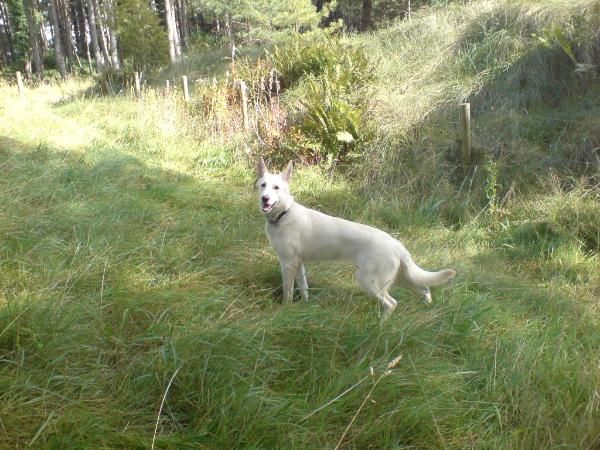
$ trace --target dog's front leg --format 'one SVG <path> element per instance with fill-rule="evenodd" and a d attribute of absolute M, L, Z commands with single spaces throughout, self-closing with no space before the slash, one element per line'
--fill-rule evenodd
<path fill-rule="evenodd" d="M 308 299 L 308 286 L 307 282 L 305 269 L 304 264 L 301 263 L 296 273 L 296 282 L 301 291 L 302 296 L 305 301 L 309 300 Z"/>
<path fill-rule="evenodd" d="M 299 265 L 299 261 L 295 260 L 291 261 L 285 261 L 281 260 L 280 262 L 283 282 L 283 302 L 287 303 L 291 302 L 293 297 L 294 281 Z"/>

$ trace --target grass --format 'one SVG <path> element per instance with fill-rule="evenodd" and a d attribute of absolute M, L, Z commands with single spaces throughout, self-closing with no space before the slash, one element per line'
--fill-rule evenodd
<path fill-rule="evenodd" d="M 418 10 L 410 22 L 404 21 L 376 33 L 348 37 L 349 41 L 364 47 L 377 67 L 377 103 L 372 115 L 379 137 L 369 145 L 370 162 L 364 166 L 385 182 L 405 185 L 407 206 L 417 209 L 424 198 L 429 203 L 439 203 L 438 212 L 446 216 L 449 222 L 460 225 L 476 215 L 487 199 L 464 188 L 462 173 L 456 170 L 460 160 L 459 117 L 458 103 L 471 102 L 474 163 L 478 166 L 474 185 L 483 184 L 484 163 L 491 158 L 498 164 L 502 196 L 512 188 L 520 192 L 546 190 L 548 173 L 556 172 L 565 177 L 588 176 L 591 186 L 597 183 L 600 164 L 596 149 L 600 141 L 600 129 L 597 125 L 600 114 L 599 79 L 595 70 L 577 71 L 577 64 L 595 64 L 600 48 L 597 44 L 600 13 L 596 3 L 588 0 L 536 1 L 482 0 L 463 5 L 458 3 Z"/>
<path fill-rule="evenodd" d="M 448 448 L 507 449 L 597 448 L 600 444 L 600 324 L 599 317 L 600 275 L 597 189 L 586 178 L 548 177 L 542 189 L 519 189 L 496 210 L 465 197 L 484 196 L 479 179 L 443 194 L 455 181 L 448 175 L 432 190 L 418 167 L 403 166 L 405 176 L 365 182 L 354 177 L 332 176 L 318 168 L 300 168 L 291 184 L 297 199 L 308 206 L 385 229 L 401 239 L 421 265 L 429 268 L 454 267 L 460 275 L 451 285 L 435 290 L 433 306 L 425 306 L 406 291 L 393 292 L 400 304 L 391 320 L 380 329 L 378 305 L 359 290 L 347 265 L 308 265 L 311 301 L 282 306 L 278 263 L 266 240 L 253 189 L 254 169 L 246 154 L 246 140 L 236 132 L 227 138 L 211 133 L 190 107 L 150 89 L 141 102 L 127 97 L 85 97 L 86 83 L 72 81 L 29 90 L 27 101 L 19 101 L 13 86 L 0 85 L 0 390 L 0 446 L 10 448 L 149 448 L 233 448 Z M 528 117 L 517 122 L 530 143 L 556 143 L 556 135 Z M 453 222 L 438 202 L 461 203 L 480 212 Z M 437 113 L 415 121 L 426 133 L 432 123 L 445 124 L 441 100 L 429 104 Z M 414 149 L 415 161 L 423 148 L 437 149 L 427 156 L 441 162 L 440 133 Z M 407 136 L 389 126 L 387 135 L 401 152 L 409 152 Z M 424 13 L 403 29 L 408 31 L 432 18 Z M 499 160 L 500 175 L 514 174 Z M 489 112 L 488 127 L 501 119 Z"/>

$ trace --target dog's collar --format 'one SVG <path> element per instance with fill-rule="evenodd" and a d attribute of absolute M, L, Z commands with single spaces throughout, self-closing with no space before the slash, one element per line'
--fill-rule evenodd
<path fill-rule="evenodd" d="M 274 220 L 268 219 L 268 221 L 271 225 L 276 226 L 277 226 L 280 221 L 285 214 L 290 210 L 288 209 L 285 210 L 276 216 Z"/>

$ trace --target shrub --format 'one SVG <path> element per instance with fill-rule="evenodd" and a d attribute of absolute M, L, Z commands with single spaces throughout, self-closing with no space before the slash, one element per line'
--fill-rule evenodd
<path fill-rule="evenodd" d="M 369 92 L 374 76 L 373 68 L 362 47 L 352 47 L 342 43 L 340 39 L 330 34 L 314 33 L 293 38 L 286 46 L 276 48 L 265 60 L 254 62 L 247 61 L 238 65 L 238 75 L 245 80 L 250 88 L 250 96 L 256 102 L 278 110 L 276 114 L 270 114 L 269 117 L 277 117 L 276 123 L 282 126 L 280 139 L 268 139 L 266 153 L 273 152 L 286 158 L 292 155 L 308 162 L 328 161 L 332 163 L 356 155 L 357 145 L 365 140 L 368 134 L 367 113 L 371 105 Z M 280 89 L 289 91 L 286 95 L 286 102 L 293 113 L 286 119 L 282 121 L 278 102 L 273 102 L 273 95 L 279 95 Z"/>
<path fill-rule="evenodd" d="M 268 55 L 275 69 L 280 73 L 282 86 L 285 89 L 296 85 L 300 80 L 309 75 L 317 77 L 337 66 L 351 62 L 363 71 L 356 74 L 359 79 L 364 77 L 368 63 L 365 53 L 361 47 L 353 47 L 342 43 L 340 39 L 330 33 L 317 33 L 293 37 L 284 47 L 276 47 L 274 51 Z"/>
<path fill-rule="evenodd" d="M 119 5 L 119 14 L 117 20 L 117 32 L 120 39 L 123 58 L 126 62 L 125 66 L 131 68 L 131 72 L 136 71 L 150 71 L 155 70 L 168 63 L 168 42 L 166 33 L 159 24 L 158 18 L 146 3 L 137 0 L 123 0 Z M 144 39 L 139 39 L 139 36 L 144 36 Z"/>
<path fill-rule="evenodd" d="M 296 140 L 293 146 L 305 156 L 313 160 L 319 160 L 326 159 L 330 161 L 343 159 L 348 156 L 355 156 L 354 150 L 359 142 L 366 140 L 368 126 L 366 114 L 369 106 L 368 98 L 362 86 L 356 84 L 352 79 L 354 75 L 351 64 L 346 65 L 342 64 L 332 69 L 327 69 L 320 78 L 312 76 L 307 79 L 303 97 L 299 102 L 301 106 L 298 123 L 293 126 L 297 133 L 292 135 Z"/>

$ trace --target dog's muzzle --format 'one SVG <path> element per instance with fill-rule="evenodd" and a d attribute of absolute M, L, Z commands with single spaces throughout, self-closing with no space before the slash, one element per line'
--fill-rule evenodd
<path fill-rule="evenodd" d="M 270 212 L 273 208 L 277 202 L 269 203 L 270 198 L 268 197 L 270 196 L 263 196 L 261 198 L 261 202 L 262 206 L 261 208 L 264 213 L 266 213 Z"/>

